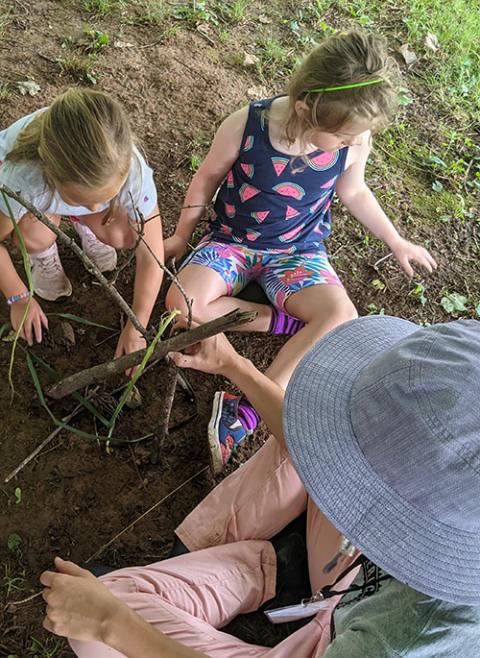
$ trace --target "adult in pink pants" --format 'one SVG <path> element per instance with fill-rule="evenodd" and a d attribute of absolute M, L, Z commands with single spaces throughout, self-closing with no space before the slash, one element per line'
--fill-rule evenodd
<path fill-rule="evenodd" d="M 228 375 L 256 406 L 274 435 L 248 463 L 226 479 L 191 513 L 175 532 L 191 552 L 147 567 L 121 569 L 98 580 L 72 563 L 56 559 L 58 573 L 46 572 L 41 575 L 47 607 L 44 627 L 68 637 L 79 658 L 241 658 L 260 655 L 264 658 L 365 658 L 479 656 L 480 649 L 480 515 L 477 498 L 480 491 L 480 412 L 474 398 L 480 387 L 480 323 L 466 320 L 422 329 L 401 319 L 362 318 L 339 327 L 322 339 L 298 366 L 287 391 L 282 423 L 283 392 L 236 353 L 222 335 L 206 342 L 187 353 L 172 356 L 178 365 Z M 238 614 L 253 611 L 275 595 L 276 557 L 270 538 L 306 509 L 307 513 L 307 544 L 312 592 L 322 592 L 324 607 L 304 626 L 274 648 L 247 644 L 219 630 Z M 336 637 L 331 636 L 332 613 L 341 598 L 342 607 L 334 612 Z"/>

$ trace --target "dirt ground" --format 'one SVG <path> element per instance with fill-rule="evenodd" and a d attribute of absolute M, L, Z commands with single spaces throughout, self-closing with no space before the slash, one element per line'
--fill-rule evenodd
<path fill-rule="evenodd" d="M 147 563 L 167 556 L 176 524 L 202 499 L 214 484 L 209 468 L 206 434 L 213 392 L 226 386 L 223 380 L 193 372 L 187 374 L 197 396 L 194 403 L 180 390 L 176 394 L 171 425 L 197 412 L 195 418 L 169 436 L 156 463 L 151 458 L 151 443 L 144 441 L 128 447 L 106 447 L 62 431 L 40 455 L 6 485 L 3 480 L 55 427 L 38 401 L 22 350 L 17 353 L 13 374 L 13 398 L 7 379 L 11 343 L 0 342 L 0 393 L 2 398 L 0 436 L 0 554 L 3 594 L 0 603 L 0 656 L 72 656 L 65 642 L 49 636 L 41 628 L 43 605 L 39 597 L 21 604 L 16 603 L 39 591 L 38 576 L 57 554 L 82 563 L 149 508 L 189 479 L 188 483 L 100 553 L 96 560 L 116 566 Z M 125 23 L 117 40 L 135 47 L 114 47 L 115 38 L 101 56 L 99 88 L 122 100 L 155 174 L 165 235 L 172 234 L 186 187 L 191 177 L 191 154 L 210 139 L 220 120 L 256 93 L 267 96 L 282 90 L 281 79 L 272 84 L 229 63 L 228 44 L 215 44 L 210 37 L 183 27 L 168 39 L 158 26 Z M 361 315 L 374 306 L 417 322 L 443 321 L 450 318 L 439 303 L 442 289 L 465 290 L 478 297 L 478 247 L 476 222 L 421 224 L 409 211 L 408 191 L 397 181 L 384 176 L 384 153 L 375 150 L 368 180 L 377 195 L 397 189 L 395 222 L 412 238 L 426 243 L 440 263 L 438 272 L 425 282 L 429 303 L 422 307 L 410 283 L 391 259 L 375 264 L 387 254 L 386 247 L 374 240 L 366 248 L 363 230 L 338 206 L 334 212 L 335 231 L 328 245 L 335 265 Z M 8 3 L 13 16 L 0 47 L 2 83 L 13 84 L 31 78 L 41 87 L 37 96 L 22 96 L 16 92 L 0 101 L 0 128 L 47 103 L 60 91 L 77 82 L 56 64 L 65 35 L 81 36 L 88 17 L 78 3 L 41 0 L 35 3 Z M 70 373 L 111 358 L 117 338 L 106 330 L 72 323 L 75 345 L 66 340 L 60 320 L 52 315 L 49 339 L 32 350 L 59 373 Z M 96 286 L 75 256 L 60 249 L 65 268 L 74 285 L 74 296 L 62 303 L 41 303 L 47 313 L 68 312 L 118 328 L 121 315 L 110 299 Z M 141 378 L 142 407 L 124 413 L 118 425 L 117 435 L 135 439 L 155 430 L 163 391 L 164 368 L 161 364 Z M 257 334 L 231 335 L 235 346 L 264 370 L 284 340 Z M 266 437 L 262 427 L 238 454 L 226 473 L 248 458 Z M 108 15 L 94 23 L 111 36 L 118 32 L 118 21 Z M 65 416 L 76 404 L 69 397 L 50 406 L 57 417 Z M 132 270 L 120 279 L 119 290 L 131 299 Z M 94 432 L 91 415 L 83 414 L 76 422 L 83 430 Z M 14 551 L 6 544 L 14 532 L 22 539 Z M 0 325 L 8 319 L 6 305 L 0 304 Z M 153 318 L 157 320 L 163 309 L 163 298 L 159 298 Z M 254 638 L 274 643 L 279 636 Z M 376 279 L 385 284 L 382 290 L 371 283 Z M 22 271 L 18 252 L 14 260 Z"/>

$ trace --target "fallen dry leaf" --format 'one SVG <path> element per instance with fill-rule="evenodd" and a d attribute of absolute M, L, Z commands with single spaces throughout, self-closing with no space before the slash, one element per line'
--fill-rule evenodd
<path fill-rule="evenodd" d="M 414 51 L 410 50 L 408 44 L 403 44 L 399 49 L 400 52 L 408 68 L 414 64 L 414 63 L 418 61 L 418 58 Z"/>
<path fill-rule="evenodd" d="M 114 42 L 114 47 L 121 49 L 127 48 L 131 48 L 135 47 L 135 44 L 129 42 L 125 42 L 120 40 Z"/>
<path fill-rule="evenodd" d="M 253 54 L 245 53 L 243 63 L 243 65 L 247 67 L 250 66 L 254 66 L 259 62 L 259 58 Z"/>
<path fill-rule="evenodd" d="M 435 52 L 440 48 L 440 44 L 439 43 L 438 38 L 434 33 L 428 32 L 425 38 L 425 39 L 424 43 L 425 47 L 434 52 Z"/>
<path fill-rule="evenodd" d="M 29 80 L 27 81 L 21 81 L 16 83 L 16 86 L 22 95 L 27 95 L 33 96 L 37 95 L 40 91 L 40 86 L 34 81 Z"/>

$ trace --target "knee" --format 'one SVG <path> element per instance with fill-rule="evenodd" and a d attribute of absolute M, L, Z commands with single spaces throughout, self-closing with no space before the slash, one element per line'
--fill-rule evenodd
<path fill-rule="evenodd" d="M 358 313 L 356 308 L 350 298 L 346 297 L 338 306 L 335 310 L 335 315 L 338 319 L 338 324 L 353 320 L 358 318 Z"/>
<path fill-rule="evenodd" d="M 167 293 L 165 301 L 166 308 L 170 311 L 176 309 L 181 312 L 182 316 L 187 317 L 188 313 L 188 307 L 184 296 L 175 283 L 172 283 Z M 195 321 L 202 323 L 210 319 L 205 307 L 200 301 L 200 300 L 190 295 L 188 289 L 184 291 L 191 304 L 192 316 Z"/>
<path fill-rule="evenodd" d="M 120 231 L 122 230 L 111 230 L 113 231 L 108 231 L 102 236 L 96 235 L 100 240 L 106 244 L 118 250 L 127 250 L 132 249 L 135 245 L 136 240 L 134 234 L 132 230 Z"/>

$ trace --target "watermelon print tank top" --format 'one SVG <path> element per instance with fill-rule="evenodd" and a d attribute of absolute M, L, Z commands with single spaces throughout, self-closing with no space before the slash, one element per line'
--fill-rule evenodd
<path fill-rule="evenodd" d="M 348 147 L 332 152 L 314 151 L 308 155 L 308 167 L 299 156 L 289 156 L 274 149 L 269 140 L 267 113 L 274 98 L 251 102 L 239 156 L 220 187 L 214 206 L 214 211 L 209 232 L 209 238 L 226 243 L 240 243 L 252 249 L 264 250 L 271 249 L 293 252 L 297 249 L 306 249 L 320 247 L 324 239 L 329 235 L 331 227 L 330 207 L 338 178 L 344 170 Z"/>

